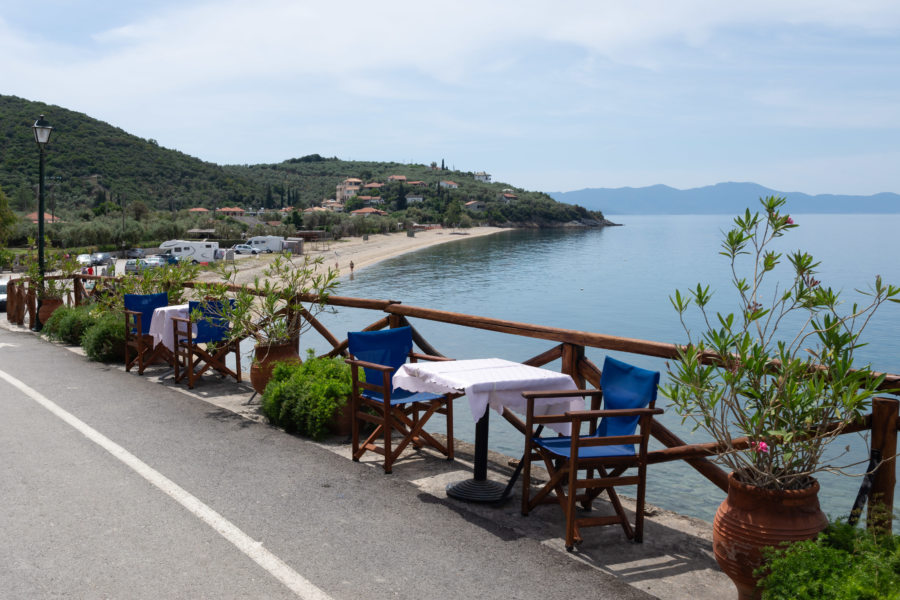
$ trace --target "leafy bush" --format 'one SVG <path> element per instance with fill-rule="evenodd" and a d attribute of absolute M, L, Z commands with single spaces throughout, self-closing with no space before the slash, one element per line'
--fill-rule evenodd
<path fill-rule="evenodd" d="M 900 538 L 888 532 L 879 534 L 855 528 L 842 521 L 830 525 L 817 539 L 795 543 L 783 549 L 770 549 L 767 554 L 767 563 L 761 568 L 769 574 L 759 583 L 763 590 L 762 598 L 771 600 L 792 599 L 803 600 L 900 599 Z"/>
<path fill-rule="evenodd" d="M 82 338 L 82 344 L 88 357 L 92 360 L 100 362 L 119 362 L 124 361 L 125 341 L 125 335 L 124 316 L 117 312 L 109 312 L 102 315 L 97 322 L 86 330 Z"/>
<path fill-rule="evenodd" d="M 319 440 L 325 436 L 339 409 L 344 406 L 352 389 L 350 367 L 340 358 L 316 358 L 311 349 L 304 363 L 279 363 L 274 367 L 272 378 L 268 384 L 262 399 L 262 411 L 271 422 L 290 432 L 296 432 Z"/>
<path fill-rule="evenodd" d="M 80 345 L 83 335 L 88 328 L 97 322 L 98 316 L 91 306 L 82 305 L 77 307 L 62 306 L 55 310 L 44 326 L 43 331 L 49 338 L 71 345 Z"/>

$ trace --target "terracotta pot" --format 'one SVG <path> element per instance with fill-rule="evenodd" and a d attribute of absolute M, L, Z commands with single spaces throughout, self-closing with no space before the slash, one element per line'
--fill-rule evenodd
<path fill-rule="evenodd" d="M 728 496 L 718 508 L 713 525 L 713 549 L 718 564 L 736 585 L 739 599 L 755 599 L 760 597 L 761 591 L 756 588 L 757 580 L 752 574 L 762 563 L 761 548 L 768 546 L 777 546 L 782 542 L 812 539 L 827 526 L 827 520 L 819 505 L 818 498 L 819 484 L 815 480 L 811 487 L 801 490 L 777 491 L 740 483 L 732 472 L 729 476 Z"/>
<path fill-rule="evenodd" d="M 255 391 L 262 395 L 271 377 L 272 370 L 276 362 L 302 362 L 297 347 L 294 343 L 289 342 L 284 344 L 270 345 L 258 345 L 254 348 L 255 358 L 250 369 L 250 380 Z"/>
<path fill-rule="evenodd" d="M 56 309 L 63 305 L 63 301 L 59 298 L 45 298 L 41 303 L 40 308 L 38 311 L 38 317 L 41 324 L 44 325 Z"/>
<path fill-rule="evenodd" d="M 343 407 L 338 410 L 333 419 L 330 425 L 330 429 L 333 434 L 341 436 L 349 436 L 352 431 L 352 420 L 353 416 L 350 397 L 348 397 Z"/>

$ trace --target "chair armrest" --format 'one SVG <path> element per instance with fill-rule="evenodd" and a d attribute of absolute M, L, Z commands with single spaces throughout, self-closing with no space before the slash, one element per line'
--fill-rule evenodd
<path fill-rule="evenodd" d="M 457 360 L 453 358 L 442 357 L 431 355 L 424 354 L 420 353 L 410 352 L 409 356 L 411 360 L 412 359 L 418 359 L 430 361 L 452 361 Z"/>
<path fill-rule="evenodd" d="M 345 359 L 346 363 L 352 366 L 357 366 L 369 369 L 376 370 L 389 373 L 393 370 L 390 366 L 381 365 L 374 363 L 363 361 L 356 359 Z"/>
<path fill-rule="evenodd" d="M 536 399 L 560 397 L 581 396 L 598 396 L 602 395 L 602 390 L 589 390 L 573 389 L 571 390 L 532 391 L 522 392 L 522 396 L 528 399 L 536 398 Z"/>
<path fill-rule="evenodd" d="M 586 420 L 591 418 L 610 417 L 619 417 L 653 415 L 663 414 L 664 410 L 660 408 L 637 408 L 635 409 L 606 409 L 594 410 L 568 411 L 564 413 L 566 417 L 582 420 Z"/>

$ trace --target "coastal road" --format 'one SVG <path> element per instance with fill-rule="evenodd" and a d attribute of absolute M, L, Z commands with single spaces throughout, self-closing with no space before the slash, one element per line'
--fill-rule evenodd
<path fill-rule="evenodd" d="M 651 597 L 523 536 L 454 507 L 452 501 L 423 494 L 410 484 L 354 463 L 305 440 L 253 422 L 113 366 L 101 365 L 29 334 L 0 328 L 0 507 L 0 589 L 6 598 L 410 598 L 514 598 L 577 597 L 634 599 Z"/>

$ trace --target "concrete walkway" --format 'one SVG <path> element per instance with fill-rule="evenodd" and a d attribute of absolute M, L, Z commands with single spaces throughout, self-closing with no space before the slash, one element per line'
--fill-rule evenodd
<path fill-rule="evenodd" d="M 438 577 L 428 588 L 385 588 L 347 574 L 328 573 L 328 565 L 317 562 L 303 574 L 330 598 L 479 596 L 490 589 L 492 597 L 524 598 L 551 597 L 579 596 L 586 585 L 592 598 L 637 598 L 651 596 L 668 599 L 717 600 L 734 596 L 734 588 L 712 559 L 710 523 L 649 507 L 643 544 L 629 543 L 618 527 L 589 528 L 574 554 L 564 550 L 562 512 L 555 506 L 540 507 L 527 518 L 519 513 L 519 493 L 502 507 L 468 504 L 447 498 L 443 489 L 449 483 L 471 476 L 473 447 L 457 441 L 457 461 L 450 463 L 427 451 L 410 450 L 395 466 L 393 476 L 382 475 L 375 456 L 354 464 L 349 459 L 349 445 L 339 438 L 318 445 L 267 426 L 255 405 L 246 404 L 253 392 L 249 386 L 207 376 L 193 391 L 174 383 L 165 368 L 151 368 L 141 377 L 125 373 L 121 366 L 104 366 L 89 362 L 78 348 L 67 348 L 41 340 L 35 334 L 11 325 L 0 315 L 0 370 L 15 375 L 22 367 L 20 349 L 27 347 L 31 356 L 47 357 L 47 362 L 32 366 L 53 376 L 56 367 L 73 365 L 64 372 L 68 388 L 106 390 L 102 397 L 81 399 L 75 404 L 85 421 L 104 421 L 98 415 L 119 389 L 139 390 L 144 401 L 126 411 L 124 400 L 116 409 L 121 418 L 169 423 L 157 432 L 142 431 L 142 443 L 161 453 L 159 438 L 166 437 L 175 423 L 192 422 L 199 444 L 207 422 L 179 416 L 184 404 L 170 399 L 181 397 L 192 407 L 208 406 L 223 414 L 236 415 L 262 439 L 251 451 L 254 460 L 265 461 L 275 434 L 281 445 L 294 448 L 299 462 L 315 448 L 337 460 L 317 460 L 324 470 L 313 477 L 323 481 L 352 479 L 363 499 L 396 494 L 406 521 L 417 524 L 413 531 L 398 531 L 377 543 L 362 531 L 351 532 L 331 521 L 331 516 L 302 509 L 283 517 L 302 520 L 302 527 L 332 529 L 335 546 L 373 544 L 369 560 L 383 561 L 390 572 L 391 554 L 412 545 L 417 554 L 427 555 L 445 549 L 454 555 L 438 568 L 466 570 L 454 560 L 478 561 L 480 587 L 466 591 Z M 240 481 L 267 469 L 250 460 L 247 451 L 216 467 L 190 467 L 221 480 Z M 361 522 L 374 523 L 386 518 L 383 503 L 365 501 L 354 506 Z M 492 453 L 488 477 L 504 482 L 512 471 L 508 457 Z M 254 497 L 252 484 L 242 500 L 265 514 L 271 491 Z M 0 575 L 0 587 L 28 592 L 36 591 L 4 579 L 15 575 Z M 280 557 L 296 570 L 304 561 L 285 550 Z M 0 408 L 10 400 L 9 388 L 0 380 Z M 127 435 L 127 427 L 111 425 L 106 435 Z M 239 435 L 233 431 L 212 434 L 218 448 L 222 437 Z M 332 547 L 330 560 L 340 564 L 343 554 Z M 276 489 L 286 484 L 267 480 L 264 486 Z M 203 593 L 197 597 L 225 597 L 217 593 Z M 285 467 L 281 477 L 290 478 L 292 469 Z M 554 582 L 549 589 L 542 589 L 544 579 Z M 530 577 L 547 570 L 545 577 L 534 580 Z M 51 595 L 67 595 L 66 590 L 54 590 Z M 30 502 L 18 498 L 24 511 Z M 145 418 L 132 413 L 149 410 Z M 183 590 L 172 589 L 174 596 L 183 595 Z M 11 500 L 0 496 L 6 506 Z"/>

